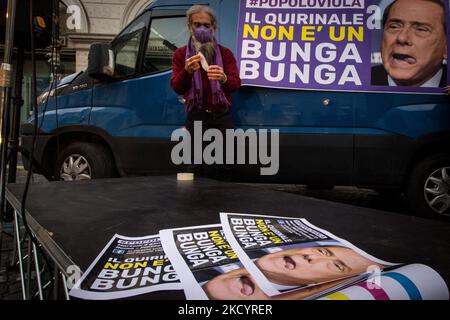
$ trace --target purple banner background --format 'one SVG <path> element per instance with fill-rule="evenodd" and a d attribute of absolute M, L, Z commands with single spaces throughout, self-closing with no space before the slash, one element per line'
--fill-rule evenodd
<path fill-rule="evenodd" d="M 270 9 L 258 7 L 259 0 L 254 2 L 255 6 L 247 8 L 247 0 L 241 0 L 238 30 L 238 59 L 243 85 L 291 89 L 323 90 L 332 91 L 407 92 L 442 93 L 442 88 L 424 88 L 412 87 L 378 86 L 371 85 L 371 68 L 375 65 L 371 61 L 372 51 L 379 51 L 379 42 L 382 36 L 383 29 L 369 29 L 366 22 L 373 13 L 367 13 L 368 6 L 390 3 L 390 1 L 370 0 L 365 0 L 364 9 L 358 8 L 347 8 L 343 9 L 321 8 Z M 310 15 L 317 14 L 326 14 L 330 16 L 334 14 L 341 18 L 345 15 L 345 21 L 353 21 L 353 15 L 360 15 L 364 16 L 362 24 L 345 24 L 346 31 L 350 27 L 356 28 L 363 27 L 364 36 L 362 42 L 354 38 L 351 42 L 346 39 L 340 42 L 331 40 L 329 30 L 332 25 L 336 28 L 336 37 L 340 34 L 339 29 L 341 25 L 337 24 L 329 24 L 325 25 L 313 24 L 304 25 L 298 24 L 268 24 L 265 20 L 266 14 L 306 14 Z M 280 41 L 277 36 L 274 40 L 264 40 L 259 32 L 257 40 L 250 36 L 243 38 L 244 24 L 248 24 L 252 29 L 258 25 L 260 29 L 266 26 L 274 26 L 277 30 L 281 26 L 288 28 L 294 26 L 294 40 L 291 41 L 285 38 Z M 326 51 L 335 51 L 336 59 L 330 62 L 321 62 L 316 59 L 315 52 L 318 46 L 325 43 L 336 46 L 336 50 L 324 49 L 324 56 L 327 57 Z M 295 42 L 303 49 L 308 42 L 311 46 L 310 61 L 303 61 L 301 57 L 297 55 L 297 62 L 291 62 L 291 46 Z M 255 41 L 261 44 L 261 56 L 257 58 L 243 58 L 243 48 L 245 40 Z M 322 84 L 315 80 L 315 69 L 321 65 L 331 65 L 336 71 L 322 70 L 322 78 L 328 78 L 323 74 L 330 72 L 335 75 L 335 80 L 328 84 Z M 310 65 L 309 83 L 304 83 L 297 76 L 294 81 L 290 81 L 290 74 L 291 64 L 297 65 L 302 71 L 306 65 Z M 353 58 L 343 62 L 339 62 L 345 48 L 349 43 L 353 43 L 356 47 L 362 62 L 358 64 Z M 344 70 L 349 65 L 353 65 L 361 82 L 361 86 L 353 82 L 339 83 Z M 273 61 L 267 56 L 266 49 L 269 42 L 273 43 L 273 55 L 278 56 L 281 42 L 286 43 L 286 57 L 280 61 Z M 279 64 L 285 64 L 284 77 L 279 81 L 269 81 L 264 75 L 265 63 L 271 63 L 271 76 L 277 76 Z M 322 31 L 314 33 L 315 41 L 301 41 L 301 28 L 305 26 L 323 27 Z M 255 79 L 250 79 L 245 76 L 250 74 L 244 66 L 246 61 L 251 61 L 259 63 L 259 76 Z M 446 6 L 446 20 L 448 21 L 448 0 Z M 379 11 L 382 17 L 384 7 Z M 446 29 L 450 29 L 449 22 Z M 253 23 L 257 20 L 261 23 Z M 447 40 L 448 48 L 450 44 Z"/>

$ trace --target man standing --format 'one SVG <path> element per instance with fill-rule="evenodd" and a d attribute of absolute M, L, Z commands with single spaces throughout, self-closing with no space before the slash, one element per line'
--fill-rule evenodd
<path fill-rule="evenodd" d="M 231 93 L 239 89 L 241 84 L 236 60 L 230 50 L 218 44 L 214 36 L 217 28 L 217 20 L 214 13 L 208 6 L 194 5 L 188 10 L 187 15 L 188 28 L 191 36 L 187 45 L 176 50 L 174 54 L 172 63 L 173 71 L 171 85 L 177 94 L 184 95 L 187 117 L 185 126 L 193 138 L 194 130 L 194 122 L 201 121 L 203 131 L 212 128 L 219 129 L 224 134 L 226 129 L 234 128 L 230 110 L 232 102 Z M 199 167 L 190 167 L 195 172 Z"/>
<path fill-rule="evenodd" d="M 383 24 L 384 28 L 381 46 L 382 66 L 377 66 L 372 69 L 372 85 L 429 87 L 444 87 L 447 81 L 447 65 L 443 63 L 447 58 L 447 45 L 445 15 L 445 7 L 442 1 L 436 0 L 395 0 L 386 9 L 383 16 Z"/>

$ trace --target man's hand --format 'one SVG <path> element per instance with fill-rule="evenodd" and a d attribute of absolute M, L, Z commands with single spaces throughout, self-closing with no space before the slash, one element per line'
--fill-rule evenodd
<path fill-rule="evenodd" d="M 191 57 L 187 59 L 185 65 L 185 69 L 188 73 L 192 75 L 195 72 L 200 69 L 201 65 L 200 67 L 201 56 L 198 54 L 196 55 Z"/>
<path fill-rule="evenodd" d="M 227 77 L 223 70 L 224 69 L 219 66 L 215 65 L 211 65 L 209 68 L 207 73 L 209 80 L 216 80 L 220 82 L 222 84 L 226 83 L 227 79 Z"/>

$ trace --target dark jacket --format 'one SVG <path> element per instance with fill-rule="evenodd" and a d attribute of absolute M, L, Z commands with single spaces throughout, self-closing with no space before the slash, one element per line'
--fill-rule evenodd
<path fill-rule="evenodd" d="M 371 68 L 371 83 L 372 85 L 381 86 L 389 86 L 388 79 L 388 75 L 383 65 L 378 65 Z M 444 65 L 442 66 L 443 72 L 439 85 L 439 87 L 445 87 L 447 84 L 447 67 L 448 66 Z"/>
<path fill-rule="evenodd" d="M 171 86 L 177 94 L 183 95 L 186 100 L 188 97 L 188 91 L 190 90 L 192 83 L 192 76 L 185 69 L 186 51 L 188 46 L 184 46 L 177 49 L 174 53 L 172 62 L 173 70 L 171 82 Z M 241 85 L 237 63 L 231 51 L 223 46 L 219 45 L 222 55 L 224 72 L 227 76 L 227 82 L 221 86 L 230 104 L 232 104 L 232 100 L 231 93 L 239 89 Z M 201 72 L 203 87 L 203 96 L 205 99 L 203 107 L 210 109 L 220 109 L 223 107 L 212 105 L 212 94 L 210 86 L 210 82 L 205 71 L 201 68 L 196 72 Z"/>

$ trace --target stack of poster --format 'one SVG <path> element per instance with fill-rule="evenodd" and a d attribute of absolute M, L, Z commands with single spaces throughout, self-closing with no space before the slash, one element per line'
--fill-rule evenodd
<path fill-rule="evenodd" d="M 183 290 L 187 300 L 301 300 L 305 299 L 342 300 L 449 300 L 449 291 L 445 282 L 435 270 L 422 264 L 412 264 L 408 265 L 383 261 L 368 254 L 347 241 L 311 224 L 307 220 L 299 218 L 231 213 L 220 213 L 220 224 L 160 230 L 159 235 L 140 238 L 129 238 L 116 235 L 97 258 L 71 292 L 71 296 L 87 299 L 113 299 L 165 290 Z"/>

